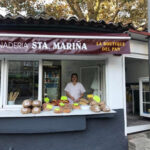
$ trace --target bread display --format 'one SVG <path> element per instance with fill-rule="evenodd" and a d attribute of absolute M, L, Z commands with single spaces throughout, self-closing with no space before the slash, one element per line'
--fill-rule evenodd
<path fill-rule="evenodd" d="M 23 114 L 27 114 L 31 113 L 31 108 L 23 108 L 25 107 L 21 108 L 21 113 Z"/>
<path fill-rule="evenodd" d="M 102 101 L 98 104 L 101 106 L 101 105 L 105 105 L 105 103 L 106 102 Z"/>
<path fill-rule="evenodd" d="M 88 94 L 87 97 L 87 98 L 90 103 L 93 99 L 93 94 Z"/>
<path fill-rule="evenodd" d="M 66 105 L 65 103 L 65 107 L 67 107 L 71 109 L 72 109 L 72 104 L 67 103 Z"/>
<path fill-rule="evenodd" d="M 90 106 L 97 105 L 99 104 L 95 101 L 91 101 L 90 104 Z"/>
<path fill-rule="evenodd" d="M 90 110 L 94 112 L 100 112 L 101 110 L 99 106 L 98 105 L 94 105 L 90 107 Z"/>
<path fill-rule="evenodd" d="M 100 97 L 96 95 L 95 95 L 92 97 L 94 98 L 92 99 L 98 103 L 102 102 L 101 101 Z"/>
<path fill-rule="evenodd" d="M 62 109 L 59 107 L 58 107 L 54 109 L 54 113 L 63 113 Z"/>
<path fill-rule="evenodd" d="M 39 114 L 41 112 L 41 108 L 39 107 L 33 107 L 32 110 L 32 114 Z"/>
<path fill-rule="evenodd" d="M 103 112 L 103 109 L 107 106 L 104 104 L 102 105 L 100 105 L 100 108 Z"/>
<path fill-rule="evenodd" d="M 89 95 L 87 96 L 88 100 L 84 98 L 81 98 L 79 102 L 76 102 L 72 104 L 70 104 L 66 96 L 62 96 L 60 100 L 55 100 L 55 99 L 50 102 L 49 101 L 48 99 L 45 100 L 46 102 L 42 104 L 41 104 L 41 101 L 37 100 L 31 101 L 33 100 L 28 99 L 24 100 L 22 104 L 21 113 L 24 114 L 28 114 L 30 113 L 35 114 L 39 114 L 41 111 L 41 105 L 42 105 L 42 110 L 45 111 L 49 111 L 53 110 L 55 114 L 56 113 L 71 113 L 73 111 L 77 112 L 76 111 L 81 109 L 82 111 L 86 110 L 86 111 L 90 110 L 95 113 L 103 111 L 104 112 L 110 112 L 110 108 L 106 105 L 104 101 L 101 101 L 100 97 L 96 95 Z M 50 114 L 51 116 L 51 113 Z"/>
<path fill-rule="evenodd" d="M 52 100 L 52 102 L 49 102 L 54 106 L 58 106 L 58 104 L 57 100 Z"/>
<path fill-rule="evenodd" d="M 52 104 L 50 103 L 43 103 L 42 106 L 43 111 L 45 109 L 47 105 L 48 104 Z"/>
<path fill-rule="evenodd" d="M 66 113 L 70 113 L 72 110 L 72 105 L 70 104 L 66 104 L 64 108 L 63 107 L 63 112 Z"/>
<path fill-rule="evenodd" d="M 47 111 L 51 111 L 53 109 L 53 105 L 51 104 L 47 104 L 45 108 L 42 110 Z"/>
<path fill-rule="evenodd" d="M 105 109 L 104 107 L 102 111 L 105 112 L 110 112 L 110 108 L 106 106 Z"/>
<path fill-rule="evenodd" d="M 50 101 L 49 97 L 45 96 L 47 97 L 44 97 L 44 101 L 45 103 L 49 103 Z"/>
<path fill-rule="evenodd" d="M 81 109 L 81 108 L 79 104 L 80 103 L 74 103 L 72 106 L 73 109 Z"/>
<path fill-rule="evenodd" d="M 81 98 L 79 102 L 80 105 L 88 105 L 89 103 L 89 101 L 83 98 Z"/>
<path fill-rule="evenodd" d="M 22 104 L 24 108 L 28 108 L 32 106 L 32 101 L 29 99 L 25 99 L 27 100 L 24 100 Z"/>
<path fill-rule="evenodd" d="M 61 96 L 61 102 L 65 103 L 69 103 L 67 96 Z"/>
<path fill-rule="evenodd" d="M 65 106 L 65 104 L 61 102 L 61 103 L 58 104 L 60 108 L 64 108 Z"/>
<path fill-rule="evenodd" d="M 68 107 L 64 107 L 63 112 L 65 113 L 69 113 L 73 110 L 72 109 Z"/>
<path fill-rule="evenodd" d="M 32 106 L 35 107 L 41 107 L 41 101 L 37 100 L 33 100 L 35 101 L 32 101 Z"/>

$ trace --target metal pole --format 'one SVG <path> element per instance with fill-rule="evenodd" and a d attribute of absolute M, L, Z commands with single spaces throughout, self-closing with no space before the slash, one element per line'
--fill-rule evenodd
<path fill-rule="evenodd" d="M 149 92 L 150 90 L 150 37 L 148 37 L 148 59 L 149 57 L 148 62 L 149 66 L 148 64 L 149 68 Z M 148 4 L 148 8 L 147 6 L 148 12 L 148 31 L 150 34 L 150 0 L 146 0 L 149 2 L 147 2 Z M 150 97 L 150 91 L 149 93 L 149 99 Z"/>
<path fill-rule="evenodd" d="M 148 12 L 148 31 L 150 34 L 150 0 L 146 0 L 148 1 L 148 8 L 147 6 Z"/>

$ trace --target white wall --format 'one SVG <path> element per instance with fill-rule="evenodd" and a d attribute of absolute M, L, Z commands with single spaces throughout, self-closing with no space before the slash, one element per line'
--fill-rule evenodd
<path fill-rule="evenodd" d="M 110 56 L 108 59 L 106 67 L 106 90 L 107 88 L 106 93 L 107 91 L 106 95 L 107 101 L 109 106 L 113 109 L 119 109 L 124 107 L 124 90 L 123 73 L 123 56 Z"/>
<path fill-rule="evenodd" d="M 131 53 L 142 54 L 148 55 L 146 54 L 148 54 L 148 42 L 139 41 L 135 40 L 131 40 L 130 43 L 130 45 Z"/>

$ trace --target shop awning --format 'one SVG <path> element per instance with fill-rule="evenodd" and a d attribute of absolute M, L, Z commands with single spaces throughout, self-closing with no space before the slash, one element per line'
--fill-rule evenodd
<path fill-rule="evenodd" d="M 110 34 L 102 33 L 104 34 L 98 33 L 60 33 L 38 32 L 14 32 L 7 31 L 9 32 L 2 32 L 1 30 L 0 35 L 0 53 L 3 54 L 97 54 L 126 54 L 130 53 L 130 49 L 129 42 L 130 37 L 126 34 L 122 34 L 118 33 Z"/>

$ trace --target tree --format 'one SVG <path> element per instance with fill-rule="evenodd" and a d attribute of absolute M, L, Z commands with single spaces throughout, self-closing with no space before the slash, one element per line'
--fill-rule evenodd
<path fill-rule="evenodd" d="M 79 19 L 84 19 L 87 21 L 94 20 L 98 21 L 103 20 L 107 23 L 113 22 L 114 23 L 122 22 L 124 25 L 127 24 L 132 23 L 135 28 L 139 30 L 143 30 L 146 28 L 147 24 L 147 0 L 51 0 L 51 2 L 44 0 L 1 0 L 0 5 L 1 7 L 6 8 L 8 12 L 15 16 L 16 15 L 24 13 L 27 16 L 34 16 L 38 15 L 42 13 L 43 14 L 47 17 L 51 16 L 56 18 L 57 19 L 63 18 L 67 18 L 71 16 L 75 16 Z"/>

